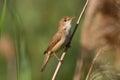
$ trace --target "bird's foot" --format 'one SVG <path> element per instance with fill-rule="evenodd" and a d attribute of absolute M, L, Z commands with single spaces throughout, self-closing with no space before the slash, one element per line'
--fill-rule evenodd
<path fill-rule="evenodd" d="M 55 57 L 59 62 L 63 62 L 63 60 L 61 60 L 54 52 L 53 54 Z"/>
<path fill-rule="evenodd" d="M 63 61 L 64 60 L 58 59 L 58 61 L 62 63 Z"/>

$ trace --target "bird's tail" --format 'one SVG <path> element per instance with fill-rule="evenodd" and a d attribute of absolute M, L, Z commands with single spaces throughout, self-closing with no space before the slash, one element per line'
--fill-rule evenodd
<path fill-rule="evenodd" d="M 47 53 L 46 52 L 43 62 L 41 69 L 41 71 L 42 73 L 45 68 L 49 60 L 51 55 Z"/>

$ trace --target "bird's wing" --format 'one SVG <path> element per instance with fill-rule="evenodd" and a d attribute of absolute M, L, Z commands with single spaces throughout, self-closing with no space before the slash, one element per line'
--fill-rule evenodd
<path fill-rule="evenodd" d="M 50 42 L 49 45 L 47 49 L 44 53 L 45 54 L 46 53 L 54 47 L 61 39 L 61 35 L 62 34 L 58 33 L 57 34 L 56 33 Z"/>

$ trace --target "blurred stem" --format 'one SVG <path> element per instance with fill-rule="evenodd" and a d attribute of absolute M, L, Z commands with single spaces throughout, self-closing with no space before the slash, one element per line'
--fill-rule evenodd
<path fill-rule="evenodd" d="M 26 46 L 26 41 L 24 37 L 21 37 L 20 40 L 20 55 L 19 55 L 20 57 L 19 61 L 20 59 L 20 64 L 19 62 L 20 66 L 20 71 L 19 80 L 31 80 L 31 68 L 29 62 L 27 54 L 26 56 L 27 51 Z"/>
<path fill-rule="evenodd" d="M 94 66 L 97 59 L 100 55 L 102 51 L 102 49 L 98 50 L 94 58 L 93 59 L 93 60 L 90 67 L 85 80 L 89 80 L 90 75 Z"/>
<path fill-rule="evenodd" d="M 6 12 L 7 0 L 4 0 L 3 8 L 2 11 L 0 21 L 0 34 L 1 36 L 1 32 L 5 19 Z"/>
<path fill-rule="evenodd" d="M 14 28 L 13 27 L 14 31 L 15 45 L 16 51 L 16 55 L 15 53 L 16 59 L 16 66 L 17 76 L 17 80 L 31 80 L 31 69 L 27 54 L 26 41 L 22 27 L 23 25 L 22 20 L 16 5 L 15 2 L 15 0 L 10 0 L 9 3 L 11 5 L 7 8 L 11 10 L 10 11 L 12 18 L 13 25 L 12 25 Z"/>

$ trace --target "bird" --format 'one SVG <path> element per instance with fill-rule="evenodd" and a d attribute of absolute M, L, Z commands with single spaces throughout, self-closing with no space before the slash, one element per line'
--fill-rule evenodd
<path fill-rule="evenodd" d="M 69 40 L 71 33 L 70 34 L 71 28 L 71 23 L 74 17 L 68 16 L 66 16 L 62 18 L 59 22 L 58 27 L 58 31 L 57 32 L 53 37 L 49 44 L 47 49 L 45 50 L 44 55 L 43 63 L 41 69 L 41 71 L 42 73 L 45 68 L 48 62 L 51 57 L 51 55 L 55 56 L 55 59 L 56 57 L 58 61 L 62 61 L 57 57 L 56 53 L 60 50 L 65 47 L 65 46 Z"/>

